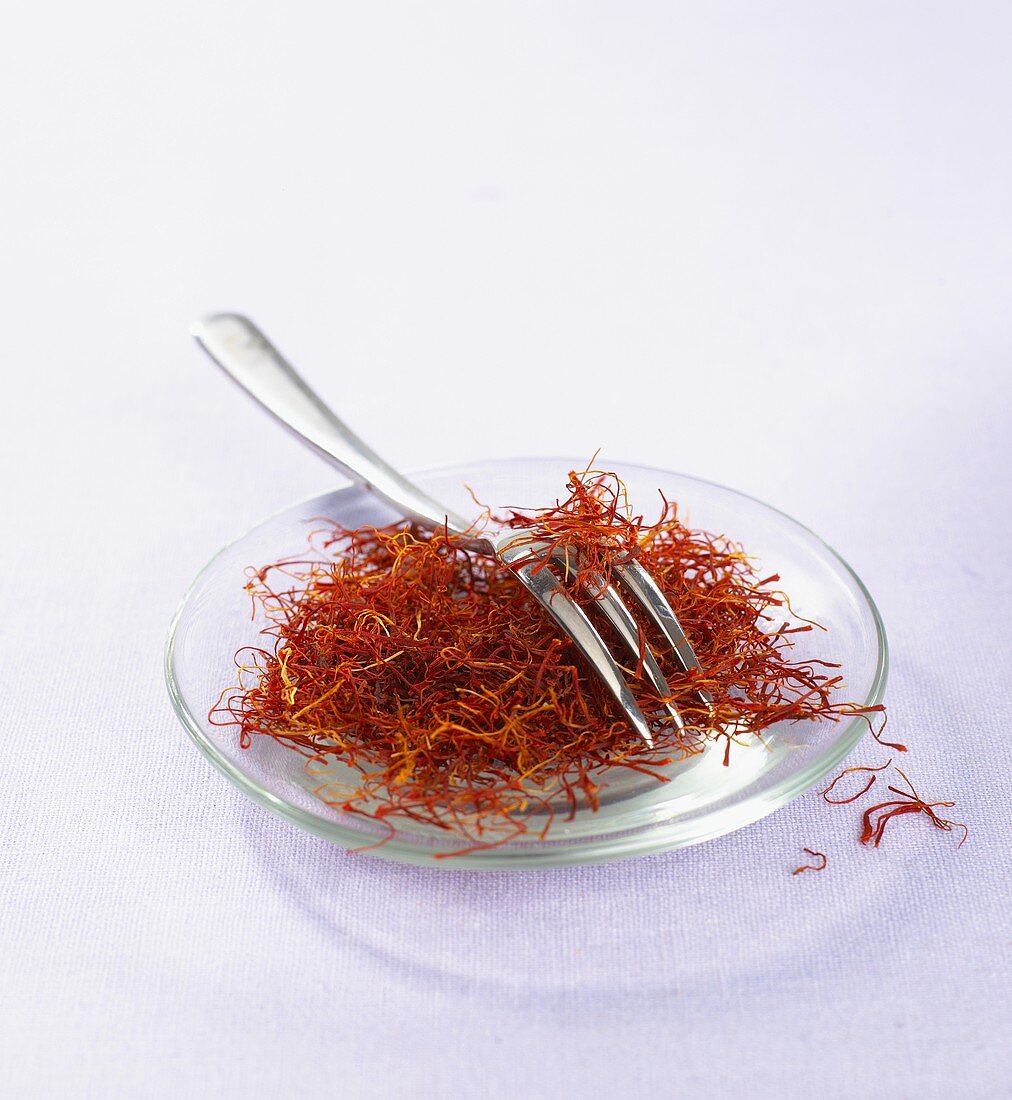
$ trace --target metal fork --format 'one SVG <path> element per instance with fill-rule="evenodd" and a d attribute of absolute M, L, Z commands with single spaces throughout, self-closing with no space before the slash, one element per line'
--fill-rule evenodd
<path fill-rule="evenodd" d="M 548 548 L 512 531 L 496 540 L 473 534 L 472 524 L 425 493 L 377 455 L 327 407 L 249 319 L 237 314 L 216 314 L 195 322 L 190 331 L 207 354 L 281 423 L 357 483 L 385 500 L 401 513 L 431 529 L 446 527 L 453 534 L 466 539 L 475 549 L 509 566 L 525 587 L 575 645 L 616 700 L 639 736 L 652 748 L 654 741 L 651 725 L 635 699 L 623 671 L 589 617 L 552 570 L 543 566 Z M 637 604 L 670 647 L 680 667 L 687 673 L 701 666 L 675 614 L 651 575 L 636 560 L 628 559 L 615 564 L 612 571 L 627 596 Z M 633 659 L 658 695 L 669 698 L 672 692 L 651 647 L 641 645 L 638 623 L 616 587 L 599 576 L 590 576 L 586 586 L 593 598 L 588 601 L 610 624 Z M 552 554 L 553 563 L 570 574 L 579 564 L 559 549 Z M 685 720 L 670 702 L 666 714 L 681 730 Z M 696 694 L 707 705 L 711 697 L 700 688 Z"/>

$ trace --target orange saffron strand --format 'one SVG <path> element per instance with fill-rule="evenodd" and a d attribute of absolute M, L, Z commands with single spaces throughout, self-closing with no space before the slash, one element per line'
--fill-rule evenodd
<path fill-rule="evenodd" d="M 823 853 L 806 847 L 802 850 L 814 859 L 819 859 L 822 863 L 812 864 L 805 864 L 798 867 L 791 871 L 792 875 L 797 875 L 809 871 L 823 871 L 827 865 L 827 856 Z"/>
<path fill-rule="evenodd" d="M 872 735 L 878 743 L 884 747 L 893 749 L 898 752 L 908 752 L 907 746 L 897 742 L 892 742 L 884 740 L 881 736 L 886 727 L 888 721 L 888 717 L 885 713 L 884 708 L 882 708 L 882 722 L 877 731 L 869 720 L 869 725 L 871 729 Z"/>
<path fill-rule="evenodd" d="M 864 787 L 849 797 L 838 799 L 828 797 L 838 783 L 849 774 L 861 772 L 877 773 L 889 767 L 892 763 L 891 759 L 884 764 L 877 767 L 867 766 L 856 766 L 845 769 L 834 778 L 828 787 L 821 792 L 823 799 L 828 803 L 834 805 L 843 805 L 855 802 L 873 786 L 877 778 L 874 774 L 870 775 Z"/>

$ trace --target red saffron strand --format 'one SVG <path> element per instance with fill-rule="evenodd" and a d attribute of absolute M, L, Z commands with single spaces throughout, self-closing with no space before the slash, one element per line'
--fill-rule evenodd
<path fill-rule="evenodd" d="M 805 864 L 797 867 L 790 874 L 797 875 L 809 871 L 823 871 L 827 865 L 827 856 L 823 853 L 806 847 L 802 850 L 814 859 L 821 860 L 821 863 L 813 864 Z"/>
<path fill-rule="evenodd" d="M 892 749 L 898 752 L 908 752 L 907 746 L 897 742 L 892 742 L 884 740 L 881 736 L 885 729 L 888 721 L 888 716 L 885 712 L 884 707 L 881 707 L 882 718 L 882 722 L 877 731 L 869 719 L 868 720 L 872 735 L 877 742 L 884 747 Z"/>
<path fill-rule="evenodd" d="M 828 803 L 834 805 L 843 805 L 855 802 L 875 784 L 877 776 L 873 774 L 869 776 L 865 786 L 849 797 L 838 799 L 828 797 L 840 781 L 849 774 L 861 772 L 877 773 L 889 767 L 892 763 L 891 759 L 884 764 L 876 767 L 870 766 L 856 766 L 844 769 L 831 781 L 830 785 L 821 792 L 823 799 Z"/>

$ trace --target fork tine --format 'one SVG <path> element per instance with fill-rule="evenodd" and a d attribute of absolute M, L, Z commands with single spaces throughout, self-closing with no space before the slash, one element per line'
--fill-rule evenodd
<path fill-rule="evenodd" d="M 698 670 L 701 666 L 674 612 L 653 578 L 634 558 L 613 566 L 615 573 L 622 585 L 636 600 L 651 620 L 660 630 L 671 645 L 684 671 Z M 707 705 L 712 704 L 712 696 L 702 688 L 697 688 L 697 695 Z"/>
<path fill-rule="evenodd" d="M 555 575 L 547 568 L 537 569 L 538 562 L 531 562 L 515 570 L 517 577 L 574 643 L 619 704 L 633 727 L 649 748 L 654 748 L 653 737 L 648 723 L 636 701 L 622 672 L 600 635 L 586 614 L 572 598 Z M 532 548 L 529 543 L 525 545 L 499 547 L 499 557 L 509 566 L 518 559 L 530 557 Z"/>
<path fill-rule="evenodd" d="M 590 573 L 587 579 L 586 590 L 594 596 L 594 602 L 622 640 L 632 655 L 638 660 L 640 656 L 640 629 L 634 617 L 614 586 L 605 582 L 604 577 L 597 573 Z M 648 645 L 643 646 L 643 671 L 654 690 L 663 697 L 670 697 L 673 691 L 659 666 L 652 648 Z M 685 722 L 677 708 L 670 701 L 665 704 L 665 708 L 679 729 L 685 729 Z M 567 560 L 566 551 L 561 548 L 554 555 L 568 571 L 573 571 L 571 562 Z"/>

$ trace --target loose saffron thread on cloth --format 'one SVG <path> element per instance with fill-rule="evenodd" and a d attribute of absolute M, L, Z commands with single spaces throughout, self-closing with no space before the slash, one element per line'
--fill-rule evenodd
<path fill-rule="evenodd" d="M 814 859 L 821 860 L 821 863 L 811 864 L 805 864 L 797 867 L 792 871 L 792 875 L 798 875 L 808 871 L 823 871 L 827 865 L 827 856 L 823 853 L 806 847 L 802 850 Z"/>
<path fill-rule="evenodd" d="M 889 821 L 896 817 L 913 814 L 925 815 L 934 826 L 940 830 L 948 832 L 958 828 L 964 831 L 957 847 L 961 847 L 968 837 L 969 828 L 963 823 L 943 818 L 934 811 L 939 807 L 950 808 L 956 804 L 952 801 L 927 802 L 918 795 L 906 774 L 898 768 L 895 768 L 909 790 L 904 791 L 890 784 L 887 789 L 898 796 L 898 800 L 886 801 L 870 807 L 864 812 L 862 831 L 860 837 L 861 843 L 879 846 Z"/>
<path fill-rule="evenodd" d="M 824 801 L 832 805 L 843 805 L 853 803 L 870 790 L 877 780 L 877 775 L 871 773 L 865 785 L 852 795 L 840 799 L 830 798 L 829 796 L 839 782 L 844 779 L 847 775 L 861 772 L 874 773 L 880 772 L 890 766 L 892 762 L 891 759 L 884 764 L 876 767 L 868 766 L 855 766 L 844 769 L 831 781 L 830 785 L 821 792 Z"/>
<path fill-rule="evenodd" d="M 968 837 L 969 827 L 963 823 L 943 818 L 934 811 L 940 807 L 949 808 L 956 804 L 952 801 L 937 801 L 929 803 L 919 796 L 905 772 L 897 767 L 893 768 L 906 784 L 907 791 L 888 784 L 887 789 L 899 798 L 868 807 L 862 814 L 861 843 L 879 847 L 889 821 L 896 817 L 915 814 L 924 814 L 938 830 L 948 832 L 958 828 L 964 831 L 957 847 L 961 847 Z M 840 772 L 821 793 L 824 800 L 831 805 L 850 805 L 869 792 L 878 779 L 880 773 L 892 765 L 892 759 L 879 766 L 856 766 L 847 768 Z M 851 795 L 841 798 L 828 797 L 846 776 L 858 773 L 871 773 L 864 786 Z"/>
<path fill-rule="evenodd" d="M 759 578 L 743 548 L 731 539 L 688 528 L 662 494 L 660 517 L 652 524 L 631 513 L 623 484 L 614 473 L 589 469 L 569 475 L 568 497 L 530 515 L 512 508 L 500 519 L 541 556 L 546 543 L 579 564 L 565 580 L 574 588 L 609 580 L 616 562 L 633 555 L 656 579 L 696 649 L 703 668 L 686 675 L 662 646 L 657 655 L 687 727 L 655 719 L 653 750 L 637 737 L 604 687 L 586 672 L 573 644 L 560 635 L 511 570 L 446 529 L 432 531 L 407 523 L 351 531 L 323 519 L 310 535 L 310 551 L 249 572 L 247 588 L 266 640 L 236 653 L 240 681 L 224 691 L 209 715 L 216 725 L 237 725 L 243 748 L 261 735 L 302 754 L 322 801 L 390 829 L 392 821 L 420 823 L 452 832 L 469 845 L 455 853 L 504 844 L 527 835 L 546 837 L 559 816 L 570 820 L 581 806 L 597 809 L 603 772 L 619 768 L 665 782 L 664 767 L 722 741 L 727 764 L 734 748 L 783 721 L 871 719 L 885 710 L 839 700 L 842 678 L 836 664 L 792 657 L 795 638 L 815 625 L 795 617 L 775 575 Z M 644 714 L 663 714 L 662 700 L 636 674 L 637 659 L 626 662 Z M 605 624 L 601 631 L 614 652 L 622 651 Z M 713 697 L 711 706 L 700 702 L 700 688 Z"/>

